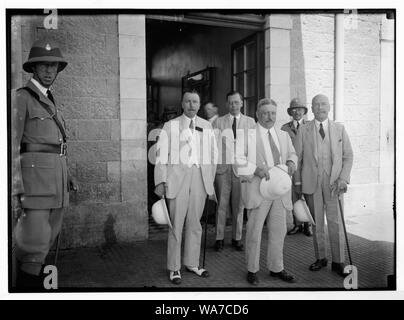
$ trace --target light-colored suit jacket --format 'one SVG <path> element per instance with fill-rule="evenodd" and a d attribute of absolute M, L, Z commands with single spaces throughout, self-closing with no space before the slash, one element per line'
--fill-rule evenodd
<path fill-rule="evenodd" d="M 242 198 L 245 208 L 252 209 L 259 207 L 264 199 L 261 195 L 259 188 L 262 179 L 254 175 L 250 181 L 252 182 L 242 182 Z M 297 166 L 297 156 L 289 135 L 284 131 L 275 128 L 280 147 L 280 152 L 282 164 L 286 164 L 287 161 L 293 161 Z M 256 144 L 256 153 L 255 157 L 250 154 L 246 154 L 247 158 L 250 163 L 255 163 L 256 167 L 264 168 L 269 166 L 265 154 L 264 146 L 258 126 L 257 127 L 255 132 Z M 291 200 L 291 190 L 280 199 L 286 209 L 290 210 L 293 208 Z"/>
<path fill-rule="evenodd" d="M 189 141 L 184 133 L 189 130 L 185 116 L 184 114 L 165 123 L 158 140 L 157 145 L 157 155 L 154 173 L 154 178 L 156 186 L 163 182 L 166 183 L 166 197 L 173 200 L 177 195 L 183 182 L 188 164 L 181 161 L 184 153 L 188 153 L 189 149 Z M 197 158 L 201 171 L 204 184 L 205 190 L 208 195 L 214 195 L 214 190 L 213 183 L 216 171 L 217 155 L 217 148 L 216 141 L 212 126 L 208 121 L 197 116 L 195 123 L 195 134 L 197 134 L 197 140 L 199 144 Z"/>
<path fill-rule="evenodd" d="M 295 183 L 302 183 L 302 192 L 306 194 L 313 194 L 317 188 L 318 176 L 317 137 L 316 139 L 317 131 L 314 119 L 303 126 L 299 127 L 298 134 L 295 143 L 296 152 L 298 156 L 298 169 L 295 178 Z M 338 178 L 345 180 L 348 184 L 350 181 L 350 174 L 353 163 L 353 152 L 349 138 L 343 125 L 339 123 L 329 120 L 328 133 L 330 138 L 332 166 L 330 180 L 330 185 L 334 184 Z"/>
<path fill-rule="evenodd" d="M 216 133 L 216 137 L 220 154 L 216 174 L 223 174 L 227 172 L 227 170 L 231 170 L 232 166 L 229 162 L 228 155 L 231 153 L 228 148 L 234 148 L 234 138 L 232 135 L 224 136 L 223 131 L 227 129 L 227 132 L 232 129 L 232 118 L 229 113 L 223 116 L 216 119 L 213 125 Z M 247 142 L 248 130 L 255 128 L 255 122 L 253 118 L 240 114 L 240 118 L 237 125 L 237 130 L 245 130 L 244 131 L 244 148 L 248 147 L 247 146 Z M 242 134 L 238 131 L 237 134 Z"/>

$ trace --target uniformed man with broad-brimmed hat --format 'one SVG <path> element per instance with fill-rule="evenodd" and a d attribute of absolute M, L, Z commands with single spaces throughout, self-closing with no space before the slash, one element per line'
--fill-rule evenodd
<path fill-rule="evenodd" d="M 60 231 L 63 217 L 63 209 L 69 204 L 69 189 L 77 191 L 78 187 L 74 178 L 69 177 L 66 159 L 66 140 L 65 123 L 58 105 L 51 92 L 52 86 L 59 72 L 63 70 L 67 65 L 57 44 L 52 41 L 41 40 L 34 43 L 30 51 L 28 59 L 23 65 L 24 71 L 34 74 L 25 86 L 13 92 L 12 101 L 12 207 L 16 223 L 14 231 L 16 248 L 17 270 L 16 285 L 18 289 L 39 290 L 43 289 L 43 269 L 45 260 L 50 248 Z"/>
<path fill-rule="evenodd" d="M 281 128 L 281 130 L 286 131 L 289 135 L 291 139 L 294 147 L 297 134 L 299 128 L 307 122 L 303 117 L 307 114 L 308 110 L 306 106 L 302 102 L 300 98 L 295 98 L 291 100 L 291 101 L 287 110 L 288 115 L 292 117 L 292 121 L 284 124 Z M 291 235 L 295 234 L 299 232 L 303 232 L 307 236 L 312 236 L 312 227 L 310 223 L 306 222 L 301 222 L 296 219 L 296 215 L 291 212 L 293 211 L 288 211 L 287 214 L 288 218 L 293 219 L 293 227 L 289 230 L 287 234 Z M 295 190 L 296 187 L 293 184 L 292 191 L 292 204 L 299 200 L 298 196 Z"/>

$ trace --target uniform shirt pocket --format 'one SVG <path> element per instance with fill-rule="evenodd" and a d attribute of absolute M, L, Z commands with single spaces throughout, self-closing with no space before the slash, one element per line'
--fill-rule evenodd
<path fill-rule="evenodd" d="M 25 193 L 28 196 L 51 196 L 56 195 L 56 178 L 55 159 L 55 155 L 43 153 L 25 153 L 21 155 L 21 163 L 22 175 Z"/>
<path fill-rule="evenodd" d="M 41 106 L 36 104 L 28 107 L 28 117 L 26 120 L 25 130 L 24 134 L 33 137 L 49 137 L 53 140 L 58 135 L 56 125 L 50 114 Z"/>

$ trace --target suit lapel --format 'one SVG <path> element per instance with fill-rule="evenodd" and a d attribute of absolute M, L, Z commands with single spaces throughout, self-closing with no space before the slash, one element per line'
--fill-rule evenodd
<path fill-rule="evenodd" d="M 257 124 L 256 131 L 256 139 L 257 143 L 256 150 L 257 157 L 256 161 L 256 165 L 260 167 L 261 163 L 258 163 L 258 158 L 262 158 L 265 164 L 265 165 L 269 166 L 268 165 L 265 153 L 264 145 L 262 140 L 260 131 L 258 126 Z"/>
<path fill-rule="evenodd" d="M 334 159 L 335 150 L 337 145 L 336 142 L 337 135 L 336 130 L 335 124 L 333 121 L 329 120 L 329 128 L 328 132 L 330 141 L 331 151 L 331 159 Z"/>

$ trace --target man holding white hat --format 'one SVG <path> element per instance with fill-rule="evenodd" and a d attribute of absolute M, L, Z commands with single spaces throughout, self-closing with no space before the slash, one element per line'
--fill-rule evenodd
<path fill-rule="evenodd" d="M 247 281 L 255 286 L 259 283 L 258 277 L 261 239 L 262 230 L 265 220 L 267 221 L 268 235 L 267 260 L 267 266 L 272 277 L 276 277 L 287 282 L 295 282 L 295 278 L 284 270 L 283 259 L 283 248 L 286 231 L 286 209 L 292 210 L 291 195 L 291 176 L 296 170 L 297 158 L 294 147 L 288 134 L 274 127 L 276 119 L 277 105 L 275 101 L 266 98 L 260 100 L 257 105 L 257 114 L 258 122 L 255 131 L 255 139 L 249 138 L 248 143 L 255 145 L 256 149 L 249 147 L 246 156 L 250 165 L 253 164 L 250 177 L 244 172 L 242 179 L 242 199 L 245 206 L 248 210 L 248 218 L 246 238 Z"/>

